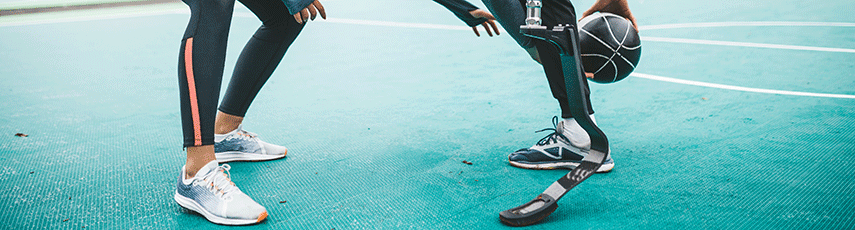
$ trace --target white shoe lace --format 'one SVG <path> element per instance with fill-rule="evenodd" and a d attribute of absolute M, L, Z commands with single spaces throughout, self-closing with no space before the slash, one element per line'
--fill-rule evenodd
<path fill-rule="evenodd" d="M 202 180 L 196 180 L 197 185 L 203 186 L 215 194 L 219 197 L 225 199 L 231 199 L 231 193 L 235 191 L 240 191 L 237 187 L 230 179 L 230 172 L 229 174 L 230 166 L 227 164 L 223 164 L 210 172 L 203 177 Z"/>
<path fill-rule="evenodd" d="M 559 138 L 569 142 L 569 140 L 563 133 L 563 127 L 558 126 L 563 126 L 561 122 L 557 116 L 553 116 L 553 128 L 546 128 L 535 132 L 552 131 L 553 132 L 539 140 L 535 146 L 542 146 L 551 144 L 559 142 Z"/>
<path fill-rule="evenodd" d="M 247 131 L 242 129 L 242 125 L 239 125 L 235 134 L 237 135 L 237 139 L 238 138 L 249 140 L 253 140 L 256 139 L 257 135 L 257 134 Z"/>

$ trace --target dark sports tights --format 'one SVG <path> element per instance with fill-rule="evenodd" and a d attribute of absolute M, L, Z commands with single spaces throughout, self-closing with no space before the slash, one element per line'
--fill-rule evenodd
<path fill-rule="evenodd" d="M 568 100 L 564 79 L 564 75 L 559 52 L 552 44 L 538 39 L 532 39 L 533 44 L 537 49 L 553 95 L 559 102 L 563 118 L 568 118 L 572 117 L 571 110 Z M 551 30 L 553 26 L 560 24 L 572 24 L 574 28 L 577 26 L 574 6 L 569 1 L 563 0 L 546 0 L 542 2 L 542 25 L 546 26 Z M 584 93 L 588 99 L 591 92 L 587 86 L 587 81 L 584 81 L 585 85 L 583 94 Z M 592 108 L 590 98 L 586 101 L 588 108 Z M 589 113 L 594 113 L 592 109 Z M 574 47 L 575 50 L 580 47 Z"/>
<path fill-rule="evenodd" d="M 537 48 L 551 90 L 554 97 L 558 100 L 563 118 L 568 118 L 572 117 L 571 111 L 566 93 L 563 72 L 559 53 L 553 46 L 541 40 L 529 38 L 522 35 L 519 31 L 521 25 L 524 25 L 526 16 L 525 9 L 525 0 L 482 0 L 485 5 L 495 16 L 499 22 L 505 29 L 517 42 L 522 48 L 530 48 L 533 46 Z M 542 0 L 543 5 L 541 14 L 542 24 L 550 29 L 557 24 L 569 24 L 576 25 L 575 11 L 573 6 L 568 0 Z M 589 94 L 589 89 L 585 86 L 584 93 Z M 588 99 L 588 108 L 592 108 Z"/>
<path fill-rule="evenodd" d="M 182 40 L 179 56 L 179 82 L 182 124 L 185 147 L 191 146 L 210 145 L 214 142 L 214 127 L 218 100 L 222 81 L 227 40 L 234 7 L 234 0 L 182 0 L 191 8 L 191 17 Z M 255 33 L 246 45 L 238 59 L 233 75 L 219 110 L 227 114 L 243 117 L 252 101 L 279 63 L 287 50 L 303 28 L 303 24 L 298 24 L 289 13 L 283 2 L 279 0 L 239 0 L 262 21 L 262 25 Z"/>

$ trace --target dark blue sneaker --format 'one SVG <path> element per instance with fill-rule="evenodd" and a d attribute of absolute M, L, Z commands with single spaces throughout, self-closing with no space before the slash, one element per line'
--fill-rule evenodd
<path fill-rule="evenodd" d="M 581 132 L 575 132 L 577 141 L 571 141 L 568 137 L 569 133 L 565 132 L 565 122 L 557 117 L 553 117 L 553 122 L 554 128 L 548 128 L 536 132 L 552 130 L 554 132 L 546 136 L 539 141 L 533 146 L 529 148 L 517 150 L 508 156 L 509 162 L 512 166 L 529 169 L 572 169 L 578 166 L 584 157 L 587 156 L 590 149 L 590 139 L 581 127 L 573 119 L 573 123 L 566 125 L 575 126 L 575 130 L 581 130 Z M 610 155 L 596 172 L 610 172 L 614 167 L 614 162 Z"/>

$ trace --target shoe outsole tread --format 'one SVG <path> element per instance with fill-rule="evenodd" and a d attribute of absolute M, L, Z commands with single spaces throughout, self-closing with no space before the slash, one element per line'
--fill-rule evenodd
<path fill-rule="evenodd" d="M 258 218 L 254 219 L 231 219 L 218 216 L 211 213 L 206 210 L 197 202 L 192 199 L 183 196 L 176 192 L 174 196 L 174 200 L 181 206 L 197 213 L 198 213 L 204 217 L 209 221 L 216 224 L 227 225 L 248 225 L 260 223 L 261 221 L 265 220 L 268 215 L 266 211 L 259 214 Z"/>

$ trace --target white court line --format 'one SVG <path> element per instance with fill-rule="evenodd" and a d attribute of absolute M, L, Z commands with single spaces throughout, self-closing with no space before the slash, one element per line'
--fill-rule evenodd
<path fill-rule="evenodd" d="M 706 87 L 723 89 L 740 91 L 772 94 L 800 96 L 819 97 L 836 98 L 855 99 L 855 95 L 837 94 L 814 93 L 793 91 L 777 90 L 766 89 L 735 86 L 711 83 L 687 80 L 672 78 L 640 73 L 632 73 L 630 76 L 642 78 L 651 80 L 669 82 L 680 84 L 691 85 Z"/>
<path fill-rule="evenodd" d="M 707 87 L 741 91 L 774 94 L 819 97 L 855 99 L 855 95 L 814 93 L 753 88 L 718 84 L 678 79 L 639 73 L 632 73 L 631 76 L 652 80 Z M 821 22 L 712 22 L 708 23 L 694 23 L 641 26 L 642 30 L 696 27 L 752 26 L 820 26 L 843 27 L 855 27 L 855 23 Z M 754 43 L 718 41 L 672 38 L 642 37 L 642 39 L 654 41 L 686 43 L 698 44 L 740 46 L 766 48 L 804 50 L 853 53 L 853 49 L 798 46 L 781 45 Z M 334 23 L 413 28 L 453 30 L 472 30 L 465 26 L 457 26 L 417 23 L 388 22 L 384 21 L 348 19 L 327 18 L 327 22 Z M 90 15 L 86 17 L 75 17 L 69 20 L 60 17 L 33 21 L 21 21 L 9 23 L 0 22 L 0 27 L 19 25 L 28 25 L 75 21 L 106 19 L 122 17 L 115 15 L 104 16 Z M 139 13 L 135 15 L 126 15 L 126 17 L 135 17 L 170 13 L 185 14 L 189 13 L 185 8 L 179 12 L 174 9 Z M 239 17 L 256 17 L 250 13 L 234 13 Z"/>
<path fill-rule="evenodd" d="M 800 26 L 823 27 L 855 27 L 855 23 L 837 22 L 800 22 L 778 21 L 759 21 L 755 22 L 749 21 L 738 21 L 736 22 L 713 22 L 691 23 L 668 24 L 654 25 L 639 26 L 639 30 L 645 31 L 648 30 L 669 29 L 684 28 L 693 28 L 716 27 L 726 27 L 749 26 L 786 26 L 791 27 Z"/>
<path fill-rule="evenodd" d="M 641 36 L 642 41 L 653 41 L 662 42 L 681 43 L 696 44 L 711 45 L 732 46 L 743 47 L 764 48 L 781 49 L 798 50 L 815 51 L 832 52 L 851 53 L 855 53 L 855 49 L 839 48 L 816 47 L 806 46 L 785 45 L 771 44 L 760 43 L 738 42 L 725 41 L 705 40 L 693 39 L 673 38 L 655 37 Z"/>
<path fill-rule="evenodd" d="M 185 14 L 189 15 L 189 9 L 182 3 L 167 3 L 165 4 L 160 4 L 122 7 L 99 9 L 90 9 L 67 12 L 60 12 L 14 15 L 0 17 L 0 27 L 19 26 L 36 25 L 58 23 L 76 22 L 102 20 L 129 18 L 151 16 L 156 16 L 170 14 Z"/>
<path fill-rule="evenodd" d="M 830 52 L 855 53 L 855 49 L 841 48 L 816 47 L 808 46 L 785 45 L 743 42 L 738 42 L 707 40 L 693 39 L 671 38 L 641 36 L 642 41 L 649 41 L 681 43 L 729 46 L 744 47 L 782 49 Z M 435 29 L 454 30 L 471 30 L 471 27 L 415 23 L 389 22 L 383 21 L 348 19 L 329 18 L 325 21 L 332 23 L 396 27 L 411 28 Z M 750 25 L 757 26 L 768 26 L 772 25 L 779 26 L 845 26 L 851 26 L 855 27 L 855 23 L 834 23 L 812 22 L 758 22 L 754 23 L 744 23 L 745 25 L 737 23 L 710 23 L 678 24 L 664 25 L 663 27 L 649 26 L 657 29 L 668 28 L 681 28 L 684 26 L 701 24 L 708 27 L 717 26 L 731 26 L 735 25 L 744 26 Z M 249 13 L 243 13 L 238 16 L 245 17 L 256 17 Z"/>

